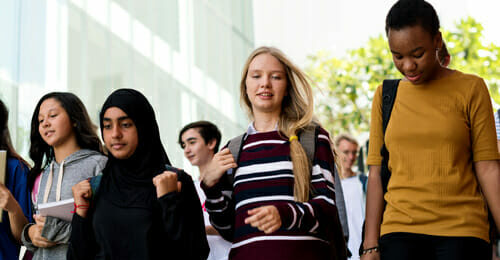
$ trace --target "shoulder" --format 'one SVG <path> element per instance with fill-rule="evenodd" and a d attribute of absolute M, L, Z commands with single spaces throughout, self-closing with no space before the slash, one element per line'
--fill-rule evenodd
<path fill-rule="evenodd" d="M 99 166 L 101 169 L 104 168 L 105 165 L 108 159 L 107 156 L 106 156 L 102 154 L 95 154 L 83 159 L 86 161 L 95 165 L 95 166 Z"/>
<path fill-rule="evenodd" d="M 317 128 L 317 137 L 318 141 L 320 141 L 322 140 L 330 143 L 331 141 L 330 135 L 328 131 L 321 126 L 320 126 L 318 127 Z"/>
<path fill-rule="evenodd" d="M 18 159 L 17 158 L 9 157 L 7 160 L 7 169 L 9 169 L 8 171 L 13 173 L 14 172 L 20 172 L 25 174 L 26 175 L 28 174 L 29 170 L 28 166 Z"/>
<path fill-rule="evenodd" d="M 449 81 L 451 85 L 453 85 L 454 88 L 461 87 L 466 91 L 475 92 L 479 89 L 477 88 L 483 89 L 487 89 L 484 79 L 479 76 L 472 74 L 464 73 L 460 71 L 456 70 L 454 74 L 450 76 L 450 80 Z"/>

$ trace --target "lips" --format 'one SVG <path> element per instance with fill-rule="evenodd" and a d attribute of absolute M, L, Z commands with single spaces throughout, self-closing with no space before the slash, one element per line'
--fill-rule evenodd
<path fill-rule="evenodd" d="M 111 147 L 112 149 L 117 150 L 118 150 L 124 147 L 126 145 L 122 143 L 114 143 L 116 144 L 112 144 Z"/>
<path fill-rule="evenodd" d="M 271 99 L 274 95 L 272 93 L 268 92 L 264 92 L 262 93 L 258 93 L 257 96 L 262 99 Z"/>
<path fill-rule="evenodd" d="M 421 77 L 422 74 L 418 74 L 414 75 L 405 75 L 405 76 L 409 81 L 414 82 L 418 81 Z"/>
<path fill-rule="evenodd" d="M 48 130 L 50 131 L 46 131 L 44 135 L 47 137 L 51 137 L 55 132 L 54 130 Z"/>

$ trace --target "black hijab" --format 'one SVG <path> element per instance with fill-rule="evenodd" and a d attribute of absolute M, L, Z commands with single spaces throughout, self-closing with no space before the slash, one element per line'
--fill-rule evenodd
<path fill-rule="evenodd" d="M 144 95 L 137 91 L 132 89 L 120 89 L 113 92 L 106 100 L 100 112 L 100 126 L 102 135 L 103 123 L 103 117 L 107 109 L 112 107 L 116 107 L 124 111 L 127 115 L 134 123 L 137 129 L 138 137 L 138 145 L 132 156 L 126 159 L 118 159 L 108 152 L 108 161 L 103 173 L 102 185 L 106 188 L 106 192 L 103 192 L 103 197 L 114 204 L 125 207 L 142 207 L 151 208 L 152 202 L 156 200 L 156 190 L 152 182 L 153 177 L 164 171 L 166 164 L 171 165 L 161 141 L 158 126 L 153 108 Z"/>

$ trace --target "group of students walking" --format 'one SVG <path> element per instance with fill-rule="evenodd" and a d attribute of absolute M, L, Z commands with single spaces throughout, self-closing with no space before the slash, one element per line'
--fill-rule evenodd
<path fill-rule="evenodd" d="M 207 236 L 219 235 L 229 243 L 228 259 L 347 259 L 347 252 L 335 198 L 336 153 L 329 134 L 314 117 L 311 83 L 303 72 L 275 47 L 260 47 L 252 52 L 244 65 L 240 86 L 240 100 L 251 121 L 246 132 L 218 151 L 220 140 L 206 139 L 199 125 L 182 129 L 178 139 L 186 157 L 200 168 L 200 179 L 194 182 L 183 170 L 172 167 L 162 144 L 154 110 L 144 95 L 134 89 L 118 89 L 108 97 L 100 110 L 99 123 L 104 149 L 83 104 L 73 93 L 51 92 L 40 99 L 32 116 L 29 154 L 34 164 L 32 168 L 12 149 L 7 124 L 7 108 L 1 103 L 0 110 L 2 131 L 0 148 L 8 151 L 8 172 L 5 185 L 0 185 L 0 207 L 6 211 L 0 224 L 0 259 L 17 259 L 20 244 L 24 244 L 35 259 L 207 259 L 210 251 Z M 405 77 L 400 82 L 387 130 L 382 128 L 382 86 L 374 93 L 368 160 L 370 171 L 368 180 L 365 231 L 359 252 L 362 259 L 491 259 L 490 223 L 500 224 L 500 165 L 491 103 L 486 85 L 481 78 L 443 67 L 437 56 L 443 45 L 438 16 L 432 6 L 423 0 L 399 0 L 387 14 L 386 29 L 394 64 Z M 38 204 L 74 198 L 74 214 L 71 222 L 48 216 L 33 215 Z M 380 173 L 383 156 L 379 152 L 384 145 L 390 155 L 388 167 L 392 174 L 384 194 Z M 210 147 L 214 158 L 204 161 L 194 151 L 197 143 Z M 238 139 L 239 145 L 234 153 L 231 143 Z M 197 191 L 207 197 L 201 202 Z M 209 226 L 203 212 L 209 215 Z"/>

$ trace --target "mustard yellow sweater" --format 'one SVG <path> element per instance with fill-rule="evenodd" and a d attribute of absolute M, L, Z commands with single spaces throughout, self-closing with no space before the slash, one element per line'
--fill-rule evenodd
<path fill-rule="evenodd" d="M 496 145 L 496 139 L 492 105 L 486 85 L 480 77 L 456 71 L 449 76 L 421 85 L 414 85 L 406 80 L 400 82 L 396 99 L 385 136 L 386 145 L 390 154 L 389 167 L 392 173 L 385 196 L 387 203 L 381 228 L 381 235 L 396 232 L 405 232 L 441 236 L 464 236 L 475 237 L 489 241 L 486 203 L 482 195 L 474 170 L 474 162 L 486 160 L 496 160 L 500 158 Z M 368 165 L 381 165 L 380 149 L 383 142 L 382 131 L 381 99 L 382 87 L 379 85 L 373 100 L 368 161 Z"/>

